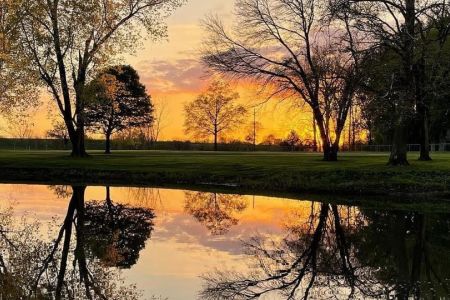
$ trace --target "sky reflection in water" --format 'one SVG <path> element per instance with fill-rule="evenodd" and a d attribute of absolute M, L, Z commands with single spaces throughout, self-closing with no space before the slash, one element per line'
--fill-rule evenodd
<path fill-rule="evenodd" d="M 406 211 L 382 211 L 297 200 L 149 188 L 81 187 L 72 192 L 72 187 L 23 185 L 0 185 L 1 229 L 15 227 L 14 232 L 25 231 L 23 223 L 39 226 L 40 237 L 28 241 L 36 243 L 22 251 L 28 255 L 39 253 L 40 261 L 29 260 L 24 268 L 37 269 L 20 279 L 39 278 L 36 285 L 16 287 L 15 294 L 29 292 L 34 288 L 42 294 L 49 293 L 66 298 L 73 294 L 86 298 L 90 295 L 102 299 L 104 290 L 109 290 L 108 299 L 143 298 L 193 299 L 197 298 L 228 299 L 234 295 L 238 300 L 261 295 L 261 299 L 310 298 L 322 298 L 326 296 L 349 297 L 380 297 L 387 294 L 402 297 L 431 297 L 449 295 L 449 215 Z M 11 234 L 5 229 L 2 239 L 4 275 L 9 266 L 19 265 L 7 251 L 11 243 L 23 243 L 24 235 Z M 64 280 L 57 280 L 64 265 L 64 238 L 69 230 L 71 238 L 67 251 Z M 54 242 L 63 231 L 54 255 L 49 259 Z M 72 223 L 68 228 L 63 225 L 68 216 Z M 9 224 L 6 215 L 12 214 L 13 222 Z M 47 261 L 49 267 L 38 277 L 44 266 Z M 9 286 L 7 281 L 2 281 L 3 289 Z M 17 240 L 4 241 L 10 236 Z M 24 216 L 27 222 L 18 222 Z M 55 277 L 50 281 L 44 275 Z M 62 288 L 58 293 L 58 283 Z"/>

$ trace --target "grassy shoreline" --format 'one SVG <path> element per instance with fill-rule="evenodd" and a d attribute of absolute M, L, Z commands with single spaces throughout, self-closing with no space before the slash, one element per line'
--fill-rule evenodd
<path fill-rule="evenodd" d="M 137 185 L 141 186 L 160 185 L 176 185 L 213 187 L 233 191 L 248 191 L 270 193 L 317 193 L 363 195 L 416 196 L 426 196 L 448 198 L 450 189 L 450 154 L 434 154 L 432 162 L 418 162 L 415 153 L 410 154 L 410 167 L 391 167 L 386 165 L 387 154 L 358 153 L 342 154 L 338 162 L 322 162 L 320 154 L 290 153 L 177 152 L 161 151 L 119 151 L 110 156 L 106 156 L 94 151 L 89 158 L 83 159 L 70 158 L 67 152 L 22 152 L 0 151 L 0 181 L 7 182 L 110 184 L 115 185 Z"/>

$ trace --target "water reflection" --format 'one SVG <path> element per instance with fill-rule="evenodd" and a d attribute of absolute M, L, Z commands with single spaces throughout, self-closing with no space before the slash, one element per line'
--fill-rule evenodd
<path fill-rule="evenodd" d="M 127 268 L 135 264 L 144 245 L 145 240 L 149 238 L 152 230 L 154 213 L 149 209 L 133 208 L 112 204 L 107 187 L 106 200 L 85 203 L 85 186 L 73 186 L 70 194 L 68 186 L 51 187 L 57 196 L 65 198 L 71 194 L 66 214 L 62 224 L 51 242 L 46 242 L 37 235 L 39 223 L 13 222 L 10 214 L 4 213 L 0 222 L 2 230 L 1 238 L 2 252 L 0 256 L 1 283 L 0 299 L 139 299 L 140 295 L 133 286 L 120 285 L 121 280 L 119 271 L 108 267 L 115 266 Z"/>
<path fill-rule="evenodd" d="M 171 299 L 272 299 L 375 298 L 437 298 L 449 296 L 450 262 L 450 215 L 413 210 L 372 209 L 318 202 L 200 192 L 146 188 L 122 188 L 71 186 L 7 186 L 0 185 L 0 204 L 4 202 L 6 195 L 11 194 L 15 200 L 11 209 L 0 209 L 0 299 L 152 299 L 153 294 L 167 296 Z M 36 218 L 25 215 L 26 210 L 39 212 Z"/>
<path fill-rule="evenodd" d="M 416 299 L 445 297 L 449 295 L 450 266 L 448 262 L 450 245 L 448 235 L 450 231 L 449 219 L 438 215 L 431 217 L 415 212 L 383 211 L 370 211 L 355 209 L 328 204 L 313 205 L 307 221 L 299 219 L 286 225 L 286 237 L 276 242 L 258 235 L 244 242 L 249 256 L 249 273 L 218 271 L 211 273 L 204 277 L 204 288 L 201 293 L 201 299 L 255 299 L 262 296 L 277 297 L 283 299 L 334 298 L 390 298 L 407 299 L 411 297 Z"/>
<path fill-rule="evenodd" d="M 246 209 L 247 205 L 242 196 L 238 195 L 211 193 L 201 192 L 185 192 L 185 210 L 195 218 L 195 219 L 206 227 L 212 235 L 222 235 L 227 233 L 231 227 L 238 224 L 238 220 L 237 215 L 241 212 Z"/>

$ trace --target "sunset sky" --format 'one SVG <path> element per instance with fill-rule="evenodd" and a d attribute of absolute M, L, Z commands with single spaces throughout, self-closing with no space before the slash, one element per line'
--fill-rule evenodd
<path fill-rule="evenodd" d="M 189 0 L 184 6 L 180 8 L 167 20 L 169 39 L 156 42 L 145 41 L 143 46 L 133 55 L 126 55 L 122 62 L 131 65 L 136 68 L 153 99 L 156 104 L 164 102 L 166 107 L 165 126 L 160 137 L 165 140 L 179 139 L 184 141 L 192 137 L 185 136 L 183 125 L 184 120 L 183 105 L 188 102 L 193 101 L 196 97 L 208 84 L 208 78 L 205 73 L 206 69 L 199 61 L 199 50 L 201 46 L 202 36 L 201 20 L 208 14 L 218 14 L 227 24 L 232 23 L 234 0 Z M 283 138 L 293 129 L 302 134 L 304 138 L 311 138 L 311 116 L 307 114 L 298 114 L 299 108 L 293 108 L 293 102 L 281 102 L 274 99 L 257 109 L 257 121 L 261 123 L 262 127 L 258 135 L 259 142 L 270 133 Z M 252 85 L 234 84 L 241 97 L 240 101 L 247 106 L 251 107 L 265 100 L 265 96 L 259 94 L 257 86 Z M 43 104 L 34 118 L 36 135 L 43 137 L 45 133 L 51 126 L 51 121 L 48 115 L 48 105 Z M 242 139 L 248 134 L 253 116 L 249 116 L 248 123 L 244 125 L 231 136 Z"/>

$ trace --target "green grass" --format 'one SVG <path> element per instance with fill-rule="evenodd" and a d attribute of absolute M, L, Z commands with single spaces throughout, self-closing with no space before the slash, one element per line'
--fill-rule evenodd
<path fill-rule="evenodd" d="M 396 167 L 386 166 L 388 154 L 362 153 L 340 154 L 339 162 L 323 162 L 320 154 L 290 153 L 177 152 L 159 151 L 118 151 L 109 156 L 94 152 L 87 159 L 78 159 L 70 158 L 67 152 L 22 152 L 0 151 L 0 180 L 4 181 L 72 183 L 106 183 L 130 185 L 158 185 L 171 184 L 194 185 L 213 185 L 252 191 L 283 192 L 289 193 L 310 192 L 366 194 L 399 194 L 438 193 L 444 196 L 450 189 L 450 154 L 433 153 L 433 162 L 417 162 L 417 153 L 411 153 L 409 158 L 411 165 L 407 167 Z"/>

